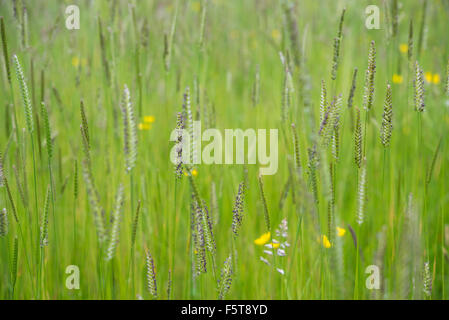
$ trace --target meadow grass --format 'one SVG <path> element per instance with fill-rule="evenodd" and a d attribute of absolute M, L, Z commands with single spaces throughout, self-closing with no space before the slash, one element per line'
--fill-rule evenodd
<path fill-rule="evenodd" d="M 158 0 L 71 1 L 80 8 L 80 30 L 67 30 L 64 1 L 3 0 L 0 7 L 2 43 L 0 109 L 0 299 L 447 299 L 449 231 L 448 175 L 449 79 L 448 3 L 444 1 L 292 1 Z M 168 140 L 174 128 L 192 130 L 192 122 L 200 119 L 204 128 L 279 129 L 279 167 L 276 174 L 259 176 L 259 165 L 192 165 L 170 162 L 170 150 L 182 146 Z M 365 8 L 369 3 L 380 6 L 380 30 L 365 28 Z M 66 285 L 68 265 L 80 267 L 80 290 L 70 290 Z M 380 272 L 380 288 L 372 291 L 366 286 L 367 266 L 376 265 Z"/>

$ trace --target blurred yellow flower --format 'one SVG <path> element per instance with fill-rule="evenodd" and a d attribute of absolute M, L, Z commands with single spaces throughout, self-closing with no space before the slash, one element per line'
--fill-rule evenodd
<path fill-rule="evenodd" d="M 346 231 L 344 228 L 336 227 L 337 232 L 337 236 L 339 237 L 343 237 L 345 235 Z"/>
<path fill-rule="evenodd" d="M 192 176 L 196 176 L 198 175 L 198 171 L 195 169 L 194 168 L 191 172 Z M 184 171 L 184 175 L 187 176 L 189 175 L 188 171 Z"/>
<path fill-rule="evenodd" d="M 404 126 L 403 129 L 403 134 L 407 136 L 410 134 L 410 127 L 408 126 Z"/>
<path fill-rule="evenodd" d="M 322 243 L 325 248 L 330 248 L 332 246 L 329 240 L 326 235 L 322 235 Z"/>
<path fill-rule="evenodd" d="M 392 79 L 393 83 L 398 84 L 402 83 L 403 81 L 403 77 L 402 75 L 394 74 L 393 73 L 393 77 Z"/>
<path fill-rule="evenodd" d="M 78 58 L 80 57 L 74 56 L 71 61 L 72 65 L 77 68 L 77 67 L 81 66 L 80 65 L 84 67 L 85 66 L 87 65 L 87 60 L 85 58 L 81 59 Z"/>
<path fill-rule="evenodd" d="M 199 1 L 193 1 L 191 7 L 192 5 L 192 10 L 196 12 L 199 12 L 201 8 L 201 5 Z"/>
<path fill-rule="evenodd" d="M 440 80 L 440 75 L 438 74 L 433 74 L 432 82 L 435 84 L 439 84 L 441 79 Z"/>
<path fill-rule="evenodd" d="M 281 34 L 279 30 L 277 29 L 273 29 L 271 33 L 272 38 L 276 41 L 279 41 L 280 37 L 281 39 Z"/>
<path fill-rule="evenodd" d="M 147 123 L 151 123 L 155 122 L 155 117 L 153 116 L 144 116 L 144 122 Z"/>
<path fill-rule="evenodd" d="M 405 43 L 403 43 L 399 45 L 399 49 L 401 53 L 407 53 L 408 51 L 408 45 Z"/>
<path fill-rule="evenodd" d="M 276 249 L 280 247 L 280 243 L 276 243 L 272 242 L 266 245 L 270 247 L 268 248 L 271 248 Z"/>
<path fill-rule="evenodd" d="M 147 123 L 139 123 L 138 128 L 140 130 L 150 130 L 151 128 L 151 124 Z"/>
<path fill-rule="evenodd" d="M 270 240 L 271 234 L 272 233 L 269 232 L 265 233 L 255 240 L 254 241 L 255 244 L 258 245 L 264 245 Z"/>
<path fill-rule="evenodd" d="M 75 56 L 74 58 L 73 56 L 71 63 L 72 61 L 72 64 L 74 67 L 78 67 L 80 63 L 80 59 L 79 58 Z"/>
<path fill-rule="evenodd" d="M 434 74 L 431 72 L 425 72 L 424 76 L 427 83 L 439 84 L 441 80 L 441 78 L 439 74 Z"/>

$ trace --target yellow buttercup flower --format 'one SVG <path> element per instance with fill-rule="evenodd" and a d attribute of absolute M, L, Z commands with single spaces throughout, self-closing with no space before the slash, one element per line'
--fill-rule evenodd
<path fill-rule="evenodd" d="M 80 65 L 84 67 L 87 65 L 87 60 L 84 58 L 80 59 L 79 57 L 75 56 L 74 56 L 71 61 L 72 65 L 76 68 L 80 66 Z"/>
<path fill-rule="evenodd" d="M 399 45 L 399 49 L 401 53 L 407 53 L 408 51 L 408 45 L 405 43 L 403 43 Z"/>
<path fill-rule="evenodd" d="M 272 242 L 266 245 L 270 247 L 268 248 L 271 248 L 276 249 L 280 247 L 280 243 L 276 243 Z"/>
<path fill-rule="evenodd" d="M 410 127 L 408 126 L 404 126 L 403 129 L 403 134 L 407 136 L 410 134 Z"/>
<path fill-rule="evenodd" d="M 271 234 L 272 233 L 269 232 L 265 233 L 255 240 L 254 241 L 255 244 L 258 245 L 264 245 L 270 240 Z"/>
<path fill-rule="evenodd" d="M 277 29 L 273 29 L 271 33 L 272 38 L 276 41 L 279 41 L 280 37 L 281 39 L 281 34 L 279 30 Z"/>
<path fill-rule="evenodd" d="M 144 116 L 144 122 L 147 123 L 151 123 L 155 122 L 155 117 L 151 115 L 149 116 Z"/>
<path fill-rule="evenodd" d="M 337 236 L 339 237 L 343 237 L 345 235 L 346 231 L 344 228 L 336 227 L 337 232 Z"/>
<path fill-rule="evenodd" d="M 433 74 L 432 81 L 434 84 L 439 84 L 441 79 L 440 80 L 440 75 L 438 74 Z"/>
<path fill-rule="evenodd" d="M 426 72 L 424 75 L 425 79 L 427 83 L 439 84 L 441 80 L 441 78 L 439 74 L 434 74 L 431 72 Z"/>
<path fill-rule="evenodd" d="M 140 130 L 150 130 L 151 128 L 151 124 L 147 123 L 139 123 L 138 128 Z"/>
<path fill-rule="evenodd" d="M 192 176 L 196 176 L 198 175 L 198 171 L 196 169 L 192 169 L 191 172 Z M 190 176 L 189 175 L 188 171 L 184 171 L 184 175 L 186 176 Z"/>
<path fill-rule="evenodd" d="M 79 58 L 75 56 L 74 58 L 73 56 L 71 63 L 72 61 L 72 64 L 74 67 L 78 67 L 80 63 L 80 59 Z"/>
<path fill-rule="evenodd" d="M 392 79 L 393 83 L 398 84 L 402 83 L 403 81 L 403 77 L 402 75 L 394 74 L 393 73 L 393 77 Z"/>
<path fill-rule="evenodd" d="M 332 246 L 329 240 L 326 235 L 322 235 L 322 243 L 325 249 L 326 248 L 330 248 Z"/>

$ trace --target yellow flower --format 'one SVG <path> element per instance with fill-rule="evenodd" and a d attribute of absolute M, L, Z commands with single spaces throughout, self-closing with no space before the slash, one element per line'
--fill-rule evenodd
<path fill-rule="evenodd" d="M 266 245 L 270 248 L 276 249 L 280 247 L 280 243 L 274 243 L 272 242 Z"/>
<path fill-rule="evenodd" d="M 152 116 L 144 116 L 144 122 L 147 123 L 151 123 L 155 122 L 155 117 L 151 115 Z"/>
<path fill-rule="evenodd" d="M 192 176 L 196 176 L 198 175 L 198 171 L 196 169 L 192 169 L 191 172 Z M 186 176 L 190 176 L 189 175 L 188 171 L 184 171 L 184 175 Z"/>
<path fill-rule="evenodd" d="M 75 67 L 78 67 L 80 63 L 80 62 L 79 58 L 75 56 L 74 58 L 73 56 L 71 63 L 72 61 L 72 65 Z"/>
<path fill-rule="evenodd" d="M 150 130 L 151 128 L 151 124 L 147 123 L 139 123 L 138 127 L 140 131 L 141 130 Z"/>
<path fill-rule="evenodd" d="M 393 77 L 392 79 L 393 83 L 398 84 L 402 83 L 403 81 L 403 77 L 402 75 L 394 74 L 393 73 Z"/>
<path fill-rule="evenodd" d="M 425 80 L 429 83 L 431 83 L 433 78 L 433 76 L 431 72 L 426 72 L 425 75 Z"/>
<path fill-rule="evenodd" d="M 325 248 L 330 248 L 332 246 L 329 240 L 326 235 L 322 235 L 322 243 Z"/>
<path fill-rule="evenodd" d="M 281 34 L 278 29 L 273 29 L 271 33 L 272 38 L 276 41 L 280 41 L 279 40 L 281 36 Z"/>
<path fill-rule="evenodd" d="M 192 2 L 192 10 L 196 12 L 199 12 L 201 8 L 201 5 L 199 1 L 194 1 L 196 2 Z"/>
<path fill-rule="evenodd" d="M 345 235 L 346 231 L 344 228 L 336 227 L 337 232 L 337 236 L 339 237 L 343 237 Z"/>
<path fill-rule="evenodd" d="M 433 74 L 432 82 L 435 84 L 439 84 L 440 82 L 440 75 L 438 74 Z"/>
<path fill-rule="evenodd" d="M 405 43 L 403 43 L 399 45 L 399 49 L 401 53 L 407 53 L 408 51 L 408 45 Z"/>
<path fill-rule="evenodd" d="M 258 245 L 264 245 L 270 240 L 271 234 L 272 233 L 269 232 L 265 233 L 255 240 L 254 241 L 255 244 Z"/>
<path fill-rule="evenodd" d="M 404 126 L 403 129 L 403 134 L 407 136 L 410 134 L 410 127 L 408 126 Z"/>
<path fill-rule="evenodd" d="M 76 68 L 80 66 L 80 65 L 84 67 L 87 65 L 87 60 L 84 58 L 80 59 L 79 57 L 75 56 L 74 56 L 71 61 L 72 65 Z"/>

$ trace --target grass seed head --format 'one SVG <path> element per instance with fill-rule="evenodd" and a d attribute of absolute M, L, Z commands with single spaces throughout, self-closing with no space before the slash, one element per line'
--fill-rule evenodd
<path fill-rule="evenodd" d="M 3 54 L 5 66 L 7 77 L 8 82 L 11 84 L 11 78 L 10 63 L 8 51 L 8 47 L 6 35 L 6 31 L 4 23 L 4 18 L 0 16 L 0 25 L 1 31 L 0 29 L 2 41 Z"/>
<path fill-rule="evenodd" d="M 355 162 L 357 166 L 360 170 L 361 167 L 362 161 L 362 140 L 363 136 L 362 129 L 360 113 L 360 111 L 356 106 L 355 110 L 356 114 L 355 126 L 354 137 L 354 146 Z"/>
<path fill-rule="evenodd" d="M 371 41 L 369 50 L 368 59 L 368 66 L 366 72 L 365 82 L 364 95 L 363 105 L 365 110 L 369 111 L 373 105 L 374 97 L 374 81 L 376 69 L 376 53 L 375 42 Z"/>
<path fill-rule="evenodd" d="M 232 230 L 235 238 L 236 236 L 237 238 L 241 225 L 242 225 L 243 215 L 244 205 L 243 207 L 244 201 L 244 184 L 243 182 L 239 184 L 238 192 L 235 199 L 233 210 Z"/>
<path fill-rule="evenodd" d="M 425 99 L 424 80 L 423 71 L 420 66 L 417 60 L 415 63 L 415 69 L 414 90 L 414 95 L 415 111 L 421 112 L 425 111 Z"/>
<path fill-rule="evenodd" d="M 19 61 L 17 55 L 14 55 L 13 58 L 14 64 L 16 71 L 16 76 L 19 83 L 22 100 L 23 105 L 25 110 L 25 115 L 28 132 L 31 134 L 34 130 L 33 115 L 33 111 L 27 84 L 26 83 L 23 71 Z"/>
<path fill-rule="evenodd" d="M 148 250 L 146 250 L 146 268 L 147 288 L 148 290 L 153 299 L 155 299 L 158 297 L 157 288 L 156 273 L 155 268 L 154 261 L 152 256 Z"/>
<path fill-rule="evenodd" d="M 219 300 L 223 300 L 228 292 L 229 292 L 232 282 L 233 273 L 232 264 L 232 255 L 230 255 L 224 262 L 223 267 L 221 271 L 221 277 L 218 283 L 218 298 Z"/>
<path fill-rule="evenodd" d="M 391 87 L 388 83 L 387 88 L 386 95 L 382 120 L 380 136 L 382 144 L 385 148 L 389 146 L 393 127 L 392 122 L 392 118 L 393 114 L 392 109 L 392 94 Z"/>
<path fill-rule="evenodd" d="M 123 205 L 123 186 L 121 183 L 118 188 L 117 194 L 116 196 L 114 209 L 112 215 L 112 225 L 110 230 L 109 243 L 106 253 L 106 260 L 111 260 L 114 258 L 117 244 L 119 240 L 121 213 Z"/>
<path fill-rule="evenodd" d="M 8 229 L 9 225 L 8 221 L 8 217 L 6 208 L 3 208 L 0 212 L 0 237 L 5 237 L 8 233 Z"/>
<path fill-rule="evenodd" d="M 48 186 L 47 189 L 44 206 L 40 230 L 40 246 L 43 247 L 48 245 L 48 215 L 49 211 L 50 195 L 50 186 Z"/>

